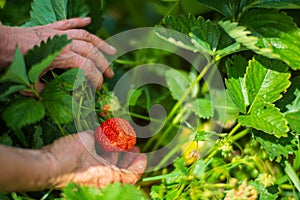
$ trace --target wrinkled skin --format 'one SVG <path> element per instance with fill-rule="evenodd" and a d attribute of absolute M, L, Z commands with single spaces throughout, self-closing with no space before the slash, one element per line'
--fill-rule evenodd
<path fill-rule="evenodd" d="M 130 152 L 125 153 L 122 160 L 118 163 L 118 153 L 112 153 L 105 155 L 105 158 L 97 155 L 95 148 L 95 141 L 92 132 L 81 132 L 81 133 L 68 136 L 60 139 L 50 145 L 43 148 L 44 153 L 49 154 L 53 164 L 53 169 L 57 169 L 55 177 L 52 184 L 56 187 L 63 187 L 69 182 L 91 186 L 101 187 L 114 182 L 133 184 L 137 182 L 144 171 L 147 163 L 146 156 L 142 154 L 135 154 L 139 152 L 138 147 L 134 147 Z"/>
<path fill-rule="evenodd" d="M 61 53 L 54 61 L 44 73 L 48 70 L 56 68 L 68 69 L 71 68 L 81 68 L 91 82 L 97 89 L 101 88 L 103 82 L 103 78 L 102 74 L 110 79 L 114 75 L 104 54 L 113 55 L 116 51 L 115 49 L 98 37 L 80 28 L 87 26 L 91 22 L 91 18 L 72 18 L 74 19 L 63 20 L 47 25 L 23 28 L 19 27 L 0 26 L 0 67 L 7 67 L 12 62 L 16 44 L 20 49 L 23 54 L 24 54 L 36 45 L 39 45 L 42 41 L 46 41 L 50 36 L 51 38 L 55 35 L 67 35 L 69 39 L 73 39 L 71 43 L 65 47 Z M 43 86 L 38 83 L 41 91 Z"/>
<path fill-rule="evenodd" d="M 119 182 L 126 184 L 133 184 L 137 182 L 144 171 L 148 160 L 144 154 L 136 154 L 140 150 L 136 147 L 132 148 L 132 152 L 128 152 L 123 155 L 122 160 L 118 161 L 119 154 L 115 153 L 110 153 L 100 156 L 96 153 L 94 136 L 92 131 L 86 131 L 63 137 L 48 145 L 39 150 L 25 149 L 0 145 L 0 169 L 1 173 L 0 180 L 0 191 L 8 192 L 19 191 L 36 191 L 46 189 L 55 188 L 59 189 L 71 182 L 81 185 L 99 187 L 103 187 L 110 183 Z"/>

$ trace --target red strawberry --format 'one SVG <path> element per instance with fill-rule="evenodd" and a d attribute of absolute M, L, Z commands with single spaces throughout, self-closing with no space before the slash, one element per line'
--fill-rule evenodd
<path fill-rule="evenodd" d="M 136 134 L 133 128 L 129 123 L 129 122 L 121 118 L 111 118 L 101 124 L 95 131 L 95 137 L 96 141 L 100 144 L 103 149 L 104 150 L 108 152 L 117 152 L 128 151 L 135 145 L 136 141 Z"/>

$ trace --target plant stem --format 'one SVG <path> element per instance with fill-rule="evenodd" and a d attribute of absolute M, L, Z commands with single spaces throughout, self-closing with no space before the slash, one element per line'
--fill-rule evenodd
<path fill-rule="evenodd" d="M 246 129 L 242 131 L 241 131 L 235 135 L 233 136 L 232 136 L 231 140 L 234 141 L 240 140 L 239 139 L 244 137 L 245 136 L 249 133 L 251 129 L 248 128 Z"/>
<path fill-rule="evenodd" d="M 230 139 L 228 138 L 232 137 L 233 133 L 234 135 L 235 133 L 241 126 L 241 124 L 239 123 L 237 124 L 236 125 L 232 130 L 231 130 L 226 138 Z"/>
<path fill-rule="evenodd" d="M 170 112 L 166 120 L 166 122 L 170 121 L 170 119 L 174 116 L 181 104 L 185 101 L 187 97 L 190 93 L 194 87 L 204 76 L 214 62 L 213 60 L 209 61 L 207 58 L 208 62 L 201 72 L 200 73 L 185 92 L 182 96 L 177 102 Z M 172 127 L 168 127 L 168 128 L 163 134 L 160 139 L 160 141 L 164 141 L 163 140 L 169 132 L 170 131 Z M 148 142 L 145 147 L 145 148 L 150 146 L 154 139 L 154 138 L 153 136 Z M 156 142 L 158 143 L 155 143 L 155 146 L 154 151 L 160 144 L 160 142 Z M 175 122 L 171 123 L 174 124 Z"/>

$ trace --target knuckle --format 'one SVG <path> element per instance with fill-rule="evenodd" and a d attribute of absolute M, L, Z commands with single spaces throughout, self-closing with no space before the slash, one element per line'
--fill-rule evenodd
<path fill-rule="evenodd" d="M 89 42 L 91 35 L 90 37 L 90 33 L 87 31 L 82 29 L 80 30 L 79 31 L 80 37 L 84 39 L 84 40 L 88 40 Z"/>

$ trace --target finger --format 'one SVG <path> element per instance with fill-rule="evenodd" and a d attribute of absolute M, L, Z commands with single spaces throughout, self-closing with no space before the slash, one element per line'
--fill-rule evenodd
<path fill-rule="evenodd" d="M 130 151 L 131 152 L 126 152 L 123 157 L 123 158 L 119 164 L 118 165 L 119 168 L 128 168 L 132 162 L 138 155 L 137 153 L 141 152 L 140 151 L 138 147 L 137 146 L 133 147 Z"/>
<path fill-rule="evenodd" d="M 81 55 L 82 56 L 87 58 L 93 61 L 95 65 L 106 77 L 110 78 L 114 76 L 114 74 L 112 70 L 109 66 L 109 64 L 105 57 L 104 56 L 95 46 L 90 43 L 80 40 L 74 40 L 71 45 L 71 50 Z"/>
<path fill-rule="evenodd" d="M 107 54 L 112 55 L 116 53 L 116 49 L 98 37 L 96 35 L 92 34 L 85 30 L 81 29 L 70 29 L 72 30 L 67 30 L 62 33 L 68 35 L 69 38 L 72 38 L 78 40 L 84 40 L 84 41 L 92 43 L 95 46 L 102 51 Z"/>
<path fill-rule="evenodd" d="M 93 87 L 97 88 L 99 90 L 101 89 L 103 82 L 103 78 L 102 74 L 97 68 L 91 60 L 84 58 L 80 56 L 78 56 L 78 60 L 80 59 L 85 61 L 83 61 L 81 66 L 80 69 L 82 69 L 86 76 L 90 81 L 92 83 Z"/>
<path fill-rule="evenodd" d="M 53 28 L 59 30 L 66 30 L 71 29 L 84 27 L 91 23 L 91 19 L 87 17 L 88 18 L 75 18 L 63 20 L 46 25 L 49 28 Z"/>
<path fill-rule="evenodd" d="M 145 170 L 147 163 L 147 159 L 146 155 L 142 154 L 135 158 L 134 160 L 127 170 L 121 169 L 120 180 L 122 183 L 129 184 L 133 184 L 137 182 Z"/>
<path fill-rule="evenodd" d="M 108 162 L 114 165 L 116 165 L 118 161 L 118 155 L 120 155 L 116 152 L 112 152 L 105 155 L 102 155 L 102 157 L 108 161 L 110 161 Z"/>
<path fill-rule="evenodd" d="M 78 68 L 82 69 L 86 76 L 90 81 L 93 86 L 98 89 L 102 89 L 101 88 L 103 82 L 103 78 L 102 74 L 91 60 L 87 59 L 76 53 L 72 51 L 69 51 L 54 61 L 51 66 L 53 68 L 60 68 L 65 69 L 74 68 Z"/>

